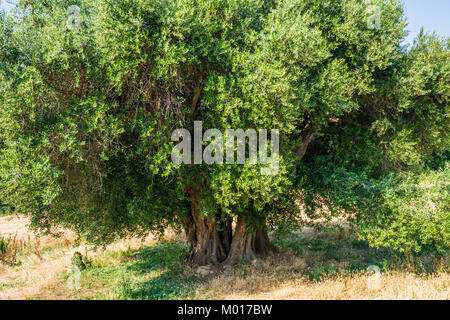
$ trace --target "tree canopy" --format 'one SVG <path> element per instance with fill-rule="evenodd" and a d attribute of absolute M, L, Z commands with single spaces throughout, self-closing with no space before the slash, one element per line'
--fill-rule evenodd
<path fill-rule="evenodd" d="M 20 213 L 29 214 L 34 227 L 50 232 L 54 225 L 74 229 L 81 238 L 96 243 L 105 243 L 124 236 L 145 234 L 149 231 L 162 231 L 169 226 L 184 228 L 191 245 L 193 260 L 199 264 L 251 260 L 275 250 L 268 240 L 268 227 L 281 231 L 302 223 L 299 202 L 305 205 L 307 215 L 317 218 L 326 206 L 328 218 L 347 213 L 361 236 L 377 246 L 391 246 L 400 250 L 418 250 L 426 244 L 443 251 L 450 246 L 449 187 L 449 129 L 450 67 L 449 40 L 432 34 L 421 33 L 410 51 L 402 47 L 406 24 L 401 2 L 393 0 L 329 0 L 59 0 L 22 0 L 10 15 L 0 14 L 0 200 Z M 202 121 L 204 128 L 278 129 L 280 133 L 280 169 L 277 175 L 260 175 L 262 165 L 176 165 L 170 160 L 174 144 L 170 136 L 176 128 L 193 128 L 194 121 Z M 368 6 L 377 6 L 381 14 L 379 28 L 369 28 L 367 22 L 372 16 Z M 80 7 L 80 16 L 67 11 L 70 6 Z"/>

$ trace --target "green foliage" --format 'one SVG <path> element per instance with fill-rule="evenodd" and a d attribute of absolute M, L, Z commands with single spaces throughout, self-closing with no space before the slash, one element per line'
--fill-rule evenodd
<path fill-rule="evenodd" d="M 358 227 L 359 233 L 364 239 L 368 239 L 373 246 L 389 246 L 401 251 L 419 251 L 423 248 L 432 248 L 442 254 L 446 254 L 450 245 L 449 185 L 450 169 L 448 162 L 444 168 L 437 170 L 428 170 L 422 174 L 406 173 L 391 174 L 377 179 L 369 179 L 367 175 L 350 172 L 341 167 L 323 166 L 310 173 L 311 177 L 304 185 L 308 191 L 305 203 L 308 207 L 308 211 L 313 217 L 317 207 L 327 206 L 332 214 L 329 218 L 342 214 L 339 210 L 345 209 L 347 213 L 351 213 L 354 220 Z"/>
<path fill-rule="evenodd" d="M 434 35 L 428 35 L 421 33 L 411 51 L 403 55 L 389 68 L 378 75 L 376 92 L 360 98 L 360 110 L 342 119 L 317 135 L 311 146 L 311 152 L 307 157 L 307 163 L 302 165 L 299 187 L 304 190 L 309 216 L 317 214 L 317 208 L 328 207 L 334 217 L 341 214 L 343 209 L 352 214 L 362 236 L 375 246 L 390 246 L 401 251 L 417 251 L 429 247 L 441 253 L 448 253 L 450 228 L 449 221 L 448 193 L 449 183 L 448 179 L 450 106 L 448 42 Z"/>
<path fill-rule="evenodd" d="M 0 237 L 0 251 L 1 255 L 5 255 L 6 254 L 6 250 L 7 244 L 6 240 L 2 237 L 1 239 Z"/>
<path fill-rule="evenodd" d="M 430 247 L 442 254 L 449 253 L 450 243 L 450 198 L 449 193 L 450 165 L 448 164 L 443 170 L 433 171 L 416 176 L 409 175 L 381 181 L 379 185 L 380 190 L 383 195 L 383 200 L 375 211 L 363 217 L 362 234 L 374 245 L 389 245 L 401 251 L 418 251 L 424 247 Z"/>
<path fill-rule="evenodd" d="M 417 251 L 423 245 L 434 246 L 442 251 L 448 244 L 448 180 L 437 178 L 449 173 L 440 164 L 434 173 L 429 164 L 443 162 L 449 145 L 449 66 L 448 41 L 433 35 L 420 34 L 412 51 L 406 52 L 401 46 L 405 25 L 402 6 L 395 0 L 372 0 L 382 13 L 380 29 L 367 28 L 368 10 L 365 0 L 163 0 L 97 0 L 23 1 L 11 15 L 0 15 L 0 200 L 17 211 L 31 216 L 33 226 L 48 233 L 54 225 L 73 228 L 83 239 L 103 244 L 128 235 L 143 236 L 147 231 L 162 232 L 169 225 L 181 227 L 191 200 L 187 190 L 193 187 L 200 189 L 202 213 L 216 220 L 241 215 L 249 225 L 257 225 L 263 218 L 282 231 L 300 222 L 296 200 L 301 194 L 311 216 L 318 216 L 316 208 L 327 205 L 335 217 L 345 209 L 354 214 L 361 234 L 373 244 Z M 195 120 L 202 120 L 204 128 L 230 128 L 279 129 L 281 134 L 280 171 L 278 175 L 262 176 L 259 165 L 178 166 L 172 163 L 170 134 L 177 127 L 191 128 Z M 81 29 L 67 29 L 67 8 L 70 4 L 81 7 Z M 296 150 L 311 127 L 315 130 L 306 157 L 300 162 Z M 201 96 L 192 115 L 192 100 L 200 88 Z M 430 182 L 430 188 L 415 186 L 424 179 Z M 412 198 L 418 209 L 401 202 Z"/>
<path fill-rule="evenodd" d="M 83 256 L 79 252 L 75 252 L 72 257 L 71 262 L 72 267 L 76 267 L 80 270 L 82 270 L 86 269 L 86 264 L 83 260 Z"/>
<path fill-rule="evenodd" d="M 5 205 L 1 205 L 0 203 L 0 217 L 3 216 L 9 215 L 14 212 L 13 211 L 11 207 Z"/>

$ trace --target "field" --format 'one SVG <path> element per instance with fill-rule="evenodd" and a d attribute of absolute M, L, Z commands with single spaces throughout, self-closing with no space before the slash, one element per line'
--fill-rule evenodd
<path fill-rule="evenodd" d="M 0 263 L 0 299 L 245 299 L 445 299 L 450 299 L 450 278 L 448 257 L 437 257 L 427 253 L 417 256 L 405 256 L 387 249 L 375 249 L 347 234 L 337 233 L 320 233 L 309 230 L 300 231 L 280 239 L 271 239 L 281 249 L 279 254 L 251 265 L 243 265 L 233 268 L 219 266 L 200 268 L 187 264 L 188 248 L 181 236 L 169 233 L 162 240 L 149 236 L 143 241 L 135 239 L 123 240 L 103 248 L 74 245 L 74 234 L 65 231 L 59 239 L 47 237 L 37 238 L 27 227 L 28 219 L 12 216 L 0 217 L 0 237 L 19 243 L 14 263 Z M 86 267 L 75 279 L 74 272 L 70 272 L 71 260 L 75 252 L 80 252 Z M 381 274 L 368 274 L 369 266 L 377 266 Z"/>

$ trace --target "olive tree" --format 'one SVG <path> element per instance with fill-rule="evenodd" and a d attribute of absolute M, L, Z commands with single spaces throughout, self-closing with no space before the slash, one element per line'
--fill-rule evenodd
<path fill-rule="evenodd" d="M 270 0 L 90 0 L 34 1 L 20 1 L 12 15 L 1 17 L 0 124 L 0 189 L 2 200 L 31 217 L 33 226 L 50 233 L 54 225 L 71 228 L 88 241 L 104 243 L 121 237 L 165 230 L 168 226 L 184 229 L 191 248 L 191 260 L 200 264 L 248 262 L 277 250 L 268 239 L 268 228 L 297 223 L 299 219 L 297 202 L 299 193 L 318 194 L 329 187 L 326 180 L 318 181 L 321 160 L 337 166 L 340 159 L 357 158 L 354 163 L 372 177 L 380 177 L 390 170 L 370 170 L 365 154 L 341 144 L 352 134 L 368 133 L 374 125 L 382 125 L 381 116 L 376 123 L 364 119 L 365 110 L 382 105 L 375 113 L 381 115 L 386 110 L 416 103 L 408 89 L 410 84 L 400 82 L 412 68 L 413 53 L 407 55 L 399 45 L 405 35 L 402 5 L 393 0 L 362 1 Z M 263 176 L 264 163 L 176 164 L 171 158 L 176 141 L 172 141 L 172 132 L 181 128 L 192 130 L 199 120 L 206 129 L 279 130 L 279 168 L 277 174 Z M 375 152 L 374 167 L 388 155 L 397 153 L 395 148 Z M 403 131 L 396 131 L 388 142 L 401 140 Z M 443 95 L 449 86 L 444 85 L 435 90 Z M 351 181 L 344 175 L 343 182 Z"/>

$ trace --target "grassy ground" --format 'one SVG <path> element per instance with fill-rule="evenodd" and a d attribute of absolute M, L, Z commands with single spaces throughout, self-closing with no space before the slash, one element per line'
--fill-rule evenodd
<path fill-rule="evenodd" d="M 84 299 L 193 299 L 195 288 L 204 281 L 195 275 L 190 268 L 184 268 L 187 258 L 187 247 L 181 243 L 164 241 L 135 251 L 128 250 L 124 251 L 113 251 L 86 262 L 89 266 L 81 275 L 81 290 L 72 294 L 74 298 L 80 297 Z M 61 298 L 66 298 L 67 291 L 63 290 L 59 292 L 55 292 L 56 296 L 62 294 Z M 61 279 L 64 283 L 69 275 L 64 275 Z M 57 286 L 60 288 L 65 286 Z"/>
<path fill-rule="evenodd" d="M 12 298 L 4 294 L 31 287 L 36 283 L 36 278 L 27 276 L 27 270 L 47 270 L 46 274 L 51 274 L 34 290 L 25 292 L 22 298 L 31 299 L 450 299 L 450 274 L 448 258 L 424 254 L 417 256 L 404 256 L 387 249 L 370 249 L 366 242 L 335 234 L 325 233 L 307 236 L 299 233 L 273 241 L 281 249 L 279 254 L 251 266 L 242 265 L 226 272 L 217 267 L 215 275 L 201 277 L 196 272 L 196 268 L 187 264 L 188 248 L 183 242 L 151 239 L 143 244 L 136 241 L 125 242 L 97 252 L 81 248 L 73 249 L 69 252 L 60 245 L 45 251 L 39 264 L 33 266 L 25 262 L 20 265 L 3 270 L 9 277 L 4 277 L 0 268 L 0 298 L 3 291 L 4 298 Z M 82 251 L 87 268 L 80 273 L 80 285 L 77 289 L 67 285 L 73 275 L 66 272 L 74 250 Z M 370 284 L 375 279 L 366 272 L 369 265 L 377 265 L 381 272 L 376 287 Z M 52 272 L 47 271 L 50 263 L 60 266 Z"/>
<path fill-rule="evenodd" d="M 187 265 L 187 246 L 178 242 L 162 242 L 134 251 L 119 251 L 100 256 L 90 261 L 90 267 L 81 273 L 81 289 L 74 292 L 66 290 L 64 286 L 67 276 L 62 276 L 59 284 L 49 289 L 54 297 L 63 298 L 102 299 L 302 299 L 384 299 L 448 299 L 450 280 L 448 266 L 444 259 L 425 255 L 420 257 L 404 257 L 385 249 L 381 250 L 371 249 L 364 242 L 345 239 L 337 240 L 332 238 L 306 239 L 297 234 L 286 239 L 274 241 L 283 251 L 278 255 L 252 266 L 238 266 L 233 271 L 226 274 L 220 271 L 213 276 L 203 278 L 195 274 L 195 269 Z M 380 289 L 372 289 L 368 287 L 369 276 L 366 270 L 371 265 L 378 265 L 382 271 Z"/>

